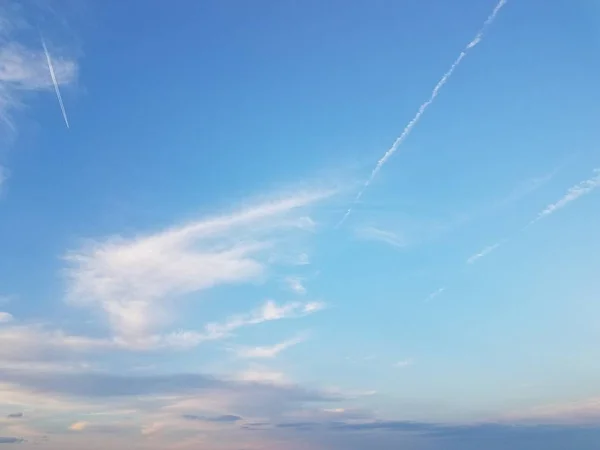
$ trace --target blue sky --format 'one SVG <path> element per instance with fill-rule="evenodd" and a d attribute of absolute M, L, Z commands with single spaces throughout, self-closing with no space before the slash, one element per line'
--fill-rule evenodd
<path fill-rule="evenodd" d="M 600 213 L 599 90 L 600 6 L 592 0 L 475 1 L 206 1 L 173 6 L 173 2 L 5 2 L 0 10 L 0 444 L 47 448 L 232 449 L 444 449 L 589 450 L 600 440 L 600 284 L 598 277 Z"/>

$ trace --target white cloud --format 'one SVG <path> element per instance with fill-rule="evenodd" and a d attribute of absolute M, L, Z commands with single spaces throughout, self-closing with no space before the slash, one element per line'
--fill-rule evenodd
<path fill-rule="evenodd" d="M 512 421 L 516 420 L 523 421 L 529 421 L 547 424 L 552 423 L 587 424 L 597 424 L 600 419 L 600 397 L 593 397 L 576 401 L 564 403 L 537 406 L 532 408 L 525 409 L 508 413 L 502 418 Z"/>
<path fill-rule="evenodd" d="M 291 276 L 287 277 L 286 277 L 284 281 L 290 290 L 298 294 L 302 295 L 306 294 L 307 290 L 303 284 L 303 280 L 299 277 Z"/>
<path fill-rule="evenodd" d="M 390 231 L 383 230 L 375 227 L 364 227 L 356 230 L 355 232 L 356 236 L 362 239 L 382 242 L 398 248 L 404 247 L 407 245 L 405 240 L 401 236 L 394 232 Z"/>
<path fill-rule="evenodd" d="M 264 383 L 280 384 L 285 382 L 286 380 L 285 374 L 282 372 L 274 371 L 262 368 L 252 368 L 239 373 L 235 378 L 241 381 Z"/>
<path fill-rule="evenodd" d="M 105 313 L 116 335 L 132 338 L 149 335 L 151 331 L 164 325 L 168 320 L 167 302 L 183 294 L 200 291 L 222 284 L 241 283 L 259 279 L 264 273 L 271 256 L 295 236 L 292 232 L 305 229 L 306 216 L 299 214 L 309 206 L 331 195 L 333 191 L 318 191 L 298 194 L 268 202 L 230 214 L 197 221 L 160 232 L 131 239 L 115 238 L 97 242 L 67 254 L 66 258 L 70 265 L 68 272 L 69 285 L 68 298 L 74 304 L 95 308 Z"/>
<path fill-rule="evenodd" d="M 485 257 L 486 256 L 496 250 L 505 241 L 501 241 L 499 242 L 494 244 L 486 247 L 479 252 L 471 256 L 466 260 L 467 264 L 472 264 L 481 258 Z"/>
<path fill-rule="evenodd" d="M 141 434 L 145 436 L 150 435 L 156 434 L 156 433 L 161 431 L 165 428 L 165 424 L 160 422 L 154 422 L 149 424 L 142 427 L 141 430 Z"/>
<path fill-rule="evenodd" d="M 306 265 L 310 264 L 310 258 L 308 254 L 306 253 L 300 253 L 295 261 L 296 265 Z"/>
<path fill-rule="evenodd" d="M 42 45 L 38 48 L 27 46 L 12 40 L 10 36 L 2 35 L 0 29 L 0 119 L 14 130 L 16 128 L 11 118 L 11 111 L 22 106 L 22 93 L 54 89 L 55 85 L 49 72 L 46 58 Z M 53 67 L 56 85 L 67 85 L 75 81 L 77 74 L 77 63 L 73 60 L 55 55 Z"/>
<path fill-rule="evenodd" d="M 49 330 L 40 325 L 22 325 L 8 325 L 0 327 L 0 362 L 3 366 L 9 365 L 37 363 L 44 366 L 47 364 L 52 365 L 60 360 L 60 367 L 64 367 L 64 361 L 68 359 L 75 360 L 89 351 L 116 348 L 117 344 L 111 340 L 90 338 L 82 336 L 71 335 L 59 330 Z"/>
<path fill-rule="evenodd" d="M 0 313 L 0 319 L 5 318 L 4 325 L 0 327 L 0 367 L 28 368 L 37 370 L 80 369 L 87 367 L 86 358 L 93 354 L 109 351 L 149 351 L 164 348 L 190 348 L 206 342 L 222 339 L 232 336 L 237 329 L 270 321 L 303 317 L 323 309 L 324 305 L 318 302 L 291 302 L 279 305 L 272 301 L 267 301 L 259 308 L 249 313 L 232 316 L 222 323 L 208 323 L 202 331 L 180 331 L 169 333 L 135 337 L 127 337 L 117 336 L 105 338 L 97 338 L 68 334 L 61 330 L 51 329 L 38 324 L 9 324 L 11 316 L 7 313 Z"/>
<path fill-rule="evenodd" d="M 2 323 L 6 323 L 10 322 L 14 320 L 14 318 L 12 315 L 12 314 L 5 312 L 0 312 L 0 324 Z"/>
<path fill-rule="evenodd" d="M 199 332 L 193 331 L 183 331 L 169 334 L 159 339 L 159 345 L 164 345 L 184 347 L 190 347 L 198 345 L 203 342 L 220 339 L 231 336 L 235 330 L 245 326 L 254 325 L 270 321 L 292 318 L 299 318 L 319 311 L 325 307 L 324 303 L 316 302 L 292 302 L 284 304 L 280 306 L 272 301 L 267 301 L 261 308 L 249 314 L 232 316 L 223 323 L 211 323 L 205 326 L 204 330 Z"/>
<path fill-rule="evenodd" d="M 242 358 L 246 358 L 250 359 L 255 358 L 273 358 L 283 351 L 289 348 L 305 341 L 307 336 L 299 336 L 294 338 L 286 340 L 271 346 L 249 347 L 244 347 L 237 350 L 237 355 Z"/>
<path fill-rule="evenodd" d="M 17 12 L 22 10 L 24 5 L 18 5 L 11 2 L 0 2 L 0 142 L 9 142 L 16 136 L 17 128 L 13 116 L 16 111 L 24 108 L 29 94 L 55 89 L 58 93 L 59 86 L 66 86 L 74 82 L 77 78 L 78 66 L 76 61 L 57 51 L 53 60 L 52 75 L 50 72 L 44 49 L 37 39 L 36 28 L 27 23 Z M 0 165 L 0 193 L 7 180 L 8 172 Z"/>
<path fill-rule="evenodd" d="M 26 47 L 16 42 L 3 43 L 0 49 L 0 83 L 4 86 L 9 86 L 16 90 L 26 91 L 27 90 L 38 90 L 49 89 L 54 87 L 53 81 L 48 69 L 46 57 L 42 46 L 38 49 Z M 59 84 L 67 84 L 75 80 L 77 72 L 77 64 L 73 61 L 58 58 L 55 62 L 55 70 L 56 82 Z"/>
<path fill-rule="evenodd" d="M 589 179 L 585 180 L 570 188 L 564 196 L 556 202 L 549 205 L 542 211 L 534 221 L 534 222 L 550 215 L 574 201 L 582 196 L 590 193 L 597 188 L 600 187 L 600 167 L 594 170 L 595 175 Z"/>
<path fill-rule="evenodd" d="M 404 360 L 399 361 L 393 366 L 400 368 L 405 368 L 413 365 L 414 363 L 415 362 L 411 359 L 406 359 Z"/>
<path fill-rule="evenodd" d="M 429 294 L 425 300 L 426 302 L 432 300 L 443 293 L 446 289 L 445 287 L 442 287 L 438 289 Z"/>
<path fill-rule="evenodd" d="M 74 431 L 82 431 L 89 426 L 89 422 L 81 421 L 79 421 L 74 423 L 69 426 L 69 430 Z"/>

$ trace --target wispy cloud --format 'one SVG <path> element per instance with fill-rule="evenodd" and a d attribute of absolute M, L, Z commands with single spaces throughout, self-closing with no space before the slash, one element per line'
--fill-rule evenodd
<path fill-rule="evenodd" d="M 116 335 L 135 339 L 150 335 L 152 331 L 168 324 L 166 310 L 173 305 L 169 300 L 188 293 L 202 291 L 219 285 L 241 283 L 257 280 L 264 276 L 266 265 L 271 264 L 271 257 L 292 241 L 306 235 L 303 229 L 306 208 L 332 195 L 332 191 L 305 192 L 266 202 L 229 214 L 201 220 L 153 234 L 141 236 L 132 239 L 114 238 L 96 242 L 68 253 L 66 259 L 70 265 L 67 273 L 69 282 L 68 297 L 73 304 L 90 307 L 103 312 Z"/>
<path fill-rule="evenodd" d="M 242 358 L 252 359 L 259 358 L 274 358 L 286 349 L 306 341 L 307 338 L 304 334 L 291 339 L 286 340 L 271 346 L 249 347 L 243 347 L 237 350 L 237 355 Z"/>
<path fill-rule="evenodd" d="M 163 334 L 155 334 L 130 338 L 120 336 L 104 337 L 91 337 L 69 334 L 61 330 L 34 324 L 4 323 L 0 327 L 0 368 L 27 368 L 39 370 L 66 370 L 70 368 L 77 370 L 88 366 L 87 358 L 108 352 L 123 351 L 150 351 L 168 348 L 186 349 L 208 342 L 232 337 L 237 329 L 272 321 L 301 318 L 321 310 L 326 306 L 319 302 L 290 302 L 279 305 L 269 300 L 260 307 L 250 313 L 231 316 L 223 322 L 208 323 L 201 331 L 179 331 Z M 280 347 L 272 349 L 263 349 L 263 353 L 282 351 Z M 288 341 L 287 346 L 293 345 Z"/>
<path fill-rule="evenodd" d="M 326 306 L 322 303 L 318 302 L 292 302 L 281 305 L 281 306 L 272 301 L 267 301 L 261 308 L 247 315 L 237 315 L 231 317 L 223 323 L 211 323 L 205 326 L 204 330 L 199 332 L 193 331 L 183 331 L 172 333 L 157 339 L 150 338 L 150 345 L 164 345 L 184 347 L 191 347 L 207 341 L 221 339 L 231 336 L 234 331 L 245 326 L 254 325 L 270 321 L 303 317 L 321 310 Z"/>
<path fill-rule="evenodd" d="M 8 173 L 6 169 L 2 166 L 0 164 L 0 194 L 2 191 L 3 185 L 7 179 L 8 177 Z"/>
<path fill-rule="evenodd" d="M 557 201 L 549 205 L 542 211 L 538 215 L 535 219 L 525 226 L 525 229 L 540 220 L 548 216 L 565 207 L 572 202 L 600 187 L 600 168 L 595 168 L 594 173 L 595 175 L 588 179 L 584 180 L 568 189 L 567 193 Z M 467 264 L 472 264 L 493 252 L 509 240 L 504 239 L 494 244 L 486 247 L 477 253 L 471 256 L 466 260 Z M 556 171 L 543 177 L 537 178 L 525 185 L 525 190 L 530 191 L 537 188 L 545 183 L 555 175 Z M 519 194 L 523 192 L 522 189 Z"/>
<path fill-rule="evenodd" d="M 496 203 L 493 204 L 491 209 L 496 210 L 516 202 L 526 196 L 534 192 L 542 187 L 555 177 L 555 175 L 559 172 L 560 168 L 559 168 L 543 175 L 534 177 L 524 180 L 518 185 L 505 197 Z"/>
<path fill-rule="evenodd" d="M 253 367 L 239 373 L 235 378 L 241 381 L 250 382 L 281 384 L 285 382 L 286 378 L 284 372 L 276 371 L 258 367 Z"/>
<path fill-rule="evenodd" d="M 414 361 L 411 359 L 406 359 L 399 361 L 393 365 L 396 367 L 399 368 L 405 368 L 414 365 Z"/>
<path fill-rule="evenodd" d="M 595 175 L 588 179 L 581 182 L 576 185 L 569 188 L 566 194 L 556 202 L 549 205 L 543 210 L 533 222 L 535 222 L 548 216 L 565 207 L 572 202 L 585 195 L 590 193 L 597 188 L 600 187 L 600 167 L 594 170 Z"/>
<path fill-rule="evenodd" d="M 68 85 L 76 79 L 77 73 L 77 64 L 73 59 L 55 58 L 51 67 L 51 74 L 48 73 L 49 66 L 45 51 L 29 47 L 17 41 L 7 30 L 0 27 L 0 119 L 13 130 L 17 130 L 11 115 L 14 110 L 23 106 L 22 99 L 22 93 L 40 91 L 54 88 L 56 90 L 59 85 Z"/>
<path fill-rule="evenodd" d="M 550 423 L 577 424 L 585 424 L 583 423 L 597 424 L 600 419 L 600 397 L 592 397 L 578 401 L 537 406 L 530 408 L 511 412 L 505 415 L 504 419 Z"/>
<path fill-rule="evenodd" d="M 305 286 L 304 286 L 302 278 L 295 276 L 289 276 L 284 279 L 285 283 L 290 290 L 298 294 L 302 295 L 306 294 L 307 291 Z"/>
<path fill-rule="evenodd" d="M 364 227 L 358 228 L 355 232 L 355 234 L 358 238 L 368 240 L 381 242 L 385 243 L 394 247 L 401 248 L 406 246 L 406 242 L 398 233 L 391 231 L 384 230 L 374 227 Z"/>
<path fill-rule="evenodd" d="M 89 422 L 81 421 L 79 421 L 74 423 L 69 426 L 69 430 L 74 431 L 82 431 L 88 427 L 89 426 Z"/>
<path fill-rule="evenodd" d="M 69 128 L 69 124 L 65 108 L 63 102 L 58 83 L 55 73 L 51 58 L 47 48 L 46 43 L 43 37 L 41 37 L 41 41 L 46 58 L 48 66 L 52 81 L 59 104 L 65 123 L 67 128 Z"/>
<path fill-rule="evenodd" d="M 96 411 L 105 411 L 111 407 L 104 401 L 109 398 L 122 401 L 111 403 L 125 409 L 131 409 L 142 398 L 159 400 L 163 398 L 162 405 L 173 404 L 172 410 L 182 409 L 187 403 L 188 409 L 193 408 L 196 412 L 205 411 L 211 406 L 223 410 L 227 405 L 223 403 L 210 405 L 211 396 L 217 401 L 224 400 L 232 407 L 227 409 L 243 415 L 252 413 L 253 408 L 260 409 L 260 403 L 267 404 L 274 401 L 295 403 L 329 401 L 340 401 L 345 397 L 332 392 L 310 389 L 291 383 L 275 383 L 239 380 L 228 377 L 196 373 L 166 373 L 142 376 L 91 371 L 67 372 L 48 372 L 36 370 L 10 370 L 0 369 L 0 386 L 23 390 L 32 394 L 28 401 L 35 401 L 35 393 L 44 398 L 51 396 L 58 399 L 86 400 L 95 401 L 100 408 L 92 410 L 88 407 L 84 414 Z"/>
<path fill-rule="evenodd" d="M 30 324 L 21 324 L 17 323 L 13 324 L 9 323 L 0 327 L 0 365 L 4 366 L 8 365 L 37 363 L 42 365 L 56 363 L 63 366 L 67 360 L 76 361 L 78 356 L 97 350 L 116 348 L 116 344 L 113 340 L 71 335 L 60 330 L 52 330 L 40 325 Z"/>
<path fill-rule="evenodd" d="M 380 159 L 377 163 L 371 174 L 364 184 L 362 188 L 355 197 L 353 204 L 349 207 L 338 226 L 341 226 L 351 214 L 353 206 L 359 202 L 367 188 L 369 187 L 381 169 L 394 154 L 409 135 L 427 109 L 434 101 L 453 73 L 467 55 L 470 50 L 480 43 L 483 38 L 485 32 L 492 23 L 501 9 L 505 5 L 507 0 L 500 0 L 475 37 L 467 45 L 452 64 L 450 68 L 443 76 L 434 88 L 430 95 L 429 99 L 420 106 L 416 114 L 413 118 L 406 126 L 401 134 L 392 145 Z"/>
<path fill-rule="evenodd" d="M 10 322 L 14 320 L 14 318 L 11 313 L 5 312 L 0 312 L 0 324 Z"/>
<path fill-rule="evenodd" d="M 446 287 L 442 287 L 438 289 L 429 294 L 426 298 L 425 301 L 426 302 L 430 301 L 442 294 L 446 289 Z"/>
<path fill-rule="evenodd" d="M 496 243 L 492 245 L 490 245 L 486 247 L 477 253 L 471 256 L 466 260 L 467 264 L 472 264 L 491 253 L 501 246 L 505 241 L 504 240 Z"/>

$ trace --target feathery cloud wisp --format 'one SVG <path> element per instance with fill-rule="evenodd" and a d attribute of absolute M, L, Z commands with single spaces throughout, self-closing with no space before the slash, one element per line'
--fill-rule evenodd
<path fill-rule="evenodd" d="M 10 322 L 14 320 L 14 318 L 12 315 L 12 314 L 5 312 L 0 312 L 0 324 Z"/>
<path fill-rule="evenodd" d="M 577 184 L 568 189 L 567 193 L 560 199 L 556 202 L 547 206 L 532 223 L 548 216 L 554 213 L 558 210 L 565 207 L 570 203 L 585 195 L 590 193 L 597 188 L 600 187 L 600 167 L 594 170 L 595 175 L 592 177 Z"/>
<path fill-rule="evenodd" d="M 0 326 L 0 365 L 27 365 L 34 363 L 45 365 L 59 362 L 64 364 L 64 360 L 74 360 L 77 356 L 91 351 L 111 349 L 117 347 L 116 343 L 108 339 L 92 338 L 67 334 L 60 330 L 50 330 L 43 326 L 32 324 L 8 324 Z"/>
<path fill-rule="evenodd" d="M 297 302 L 292 302 L 284 304 L 280 306 L 272 301 L 267 301 L 261 308 L 247 315 L 239 315 L 231 317 L 223 323 L 211 323 L 206 326 L 203 331 L 198 332 L 194 331 L 184 331 L 173 333 L 159 338 L 158 346 L 163 345 L 181 347 L 192 347 L 204 342 L 229 337 L 237 329 L 251 325 L 257 325 L 261 323 L 278 320 L 303 317 L 319 311 L 323 309 L 325 305 L 319 302 L 309 302 L 305 303 Z M 151 344 L 156 345 L 157 343 L 151 341 Z"/>
<path fill-rule="evenodd" d="M 303 236 L 305 216 L 301 211 L 331 195 L 332 191 L 301 193 L 241 210 L 237 212 L 194 222 L 149 235 L 128 239 L 110 239 L 67 253 L 66 258 L 70 264 L 68 298 L 75 304 L 90 307 L 105 313 L 115 335 L 135 339 L 151 335 L 155 329 L 166 325 L 165 313 L 167 305 L 172 305 L 172 299 L 188 293 L 202 291 L 218 285 L 240 283 L 259 279 L 279 249 Z"/>
<path fill-rule="evenodd" d="M 578 401 L 556 404 L 542 405 L 523 410 L 515 411 L 506 414 L 504 418 L 510 420 L 535 421 L 549 423 L 561 423 L 565 424 L 572 423 L 587 423 L 596 424 L 600 418 L 600 397 L 592 397 Z"/>
<path fill-rule="evenodd" d="M 63 102 L 59 87 L 50 55 L 47 48 L 45 41 L 43 37 L 41 37 L 41 41 L 47 62 L 52 81 L 59 104 L 65 123 L 67 128 L 70 128 L 65 108 Z"/>
<path fill-rule="evenodd" d="M 406 242 L 397 233 L 390 231 L 384 230 L 374 227 L 366 227 L 357 229 L 355 233 L 357 237 L 362 239 L 382 242 L 390 245 L 394 247 L 401 248 L 406 246 Z"/>
<path fill-rule="evenodd" d="M 415 362 L 411 359 L 405 359 L 400 361 L 399 361 L 393 366 L 400 368 L 405 368 L 413 365 L 414 363 Z"/>
<path fill-rule="evenodd" d="M 236 379 L 247 382 L 269 383 L 274 384 L 283 384 L 286 378 L 284 373 L 270 370 L 262 368 L 251 368 L 244 371 L 237 375 Z"/>
<path fill-rule="evenodd" d="M 446 289 L 445 287 L 441 287 L 427 296 L 427 297 L 425 300 L 425 302 L 431 301 L 432 300 L 443 293 Z"/>
<path fill-rule="evenodd" d="M 285 278 L 285 282 L 288 288 L 292 291 L 298 294 L 302 295 L 306 294 L 307 291 L 300 277 L 292 276 L 290 276 Z"/>
<path fill-rule="evenodd" d="M 406 126 L 401 134 L 392 145 L 380 159 L 377 163 L 371 174 L 368 178 L 341 220 L 337 226 L 341 226 L 351 214 L 353 206 L 359 202 L 365 192 L 382 168 L 398 149 L 417 124 L 426 110 L 434 101 L 443 87 L 466 56 L 470 50 L 480 43 L 486 30 L 492 23 L 503 6 L 506 4 L 507 0 L 500 0 L 477 34 L 461 52 L 449 69 L 443 76 L 434 88 L 428 100 L 421 105 L 413 118 Z"/>
<path fill-rule="evenodd" d="M 250 348 L 242 348 L 237 351 L 238 357 L 250 359 L 253 358 L 273 358 L 283 351 L 289 348 L 305 341 L 307 336 L 298 336 L 298 337 L 287 340 L 271 346 L 256 347 Z"/>
<path fill-rule="evenodd" d="M 15 132 L 16 127 L 13 122 L 11 112 L 23 106 L 21 95 L 26 92 L 41 91 L 72 83 L 76 79 L 77 71 L 77 64 L 74 60 L 59 58 L 54 60 L 50 76 L 48 76 L 48 61 L 44 52 L 27 47 L 16 41 L 0 29 L 0 120 Z"/>

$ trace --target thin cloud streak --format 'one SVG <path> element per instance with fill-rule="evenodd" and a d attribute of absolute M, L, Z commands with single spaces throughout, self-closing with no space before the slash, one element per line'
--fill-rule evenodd
<path fill-rule="evenodd" d="M 518 201 L 541 188 L 554 178 L 555 175 L 559 172 L 560 168 L 558 168 L 544 175 L 531 178 L 523 181 L 505 197 L 492 205 L 488 210 L 491 212 L 504 208 Z"/>
<path fill-rule="evenodd" d="M 203 331 L 182 331 L 159 337 L 154 337 L 149 340 L 138 341 L 138 344 L 144 345 L 157 346 L 180 347 L 187 348 L 196 346 L 204 342 L 222 339 L 231 336 L 234 331 L 240 328 L 252 325 L 256 325 L 270 321 L 294 318 L 301 318 L 325 309 L 325 304 L 318 302 L 292 302 L 284 304 L 280 306 L 274 302 L 269 300 L 259 309 L 247 315 L 239 315 L 230 317 L 225 323 L 211 323 L 206 326 Z M 133 343 L 129 341 L 129 346 Z"/>
<path fill-rule="evenodd" d="M 568 189 L 567 193 L 560 199 L 556 202 L 549 205 L 544 209 L 532 223 L 534 223 L 554 213 L 565 206 L 583 196 L 590 193 L 597 188 L 600 187 L 600 167 L 593 170 L 596 175 L 575 185 Z"/>
<path fill-rule="evenodd" d="M 11 132 L 16 132 L 17 128 L 10 113 L 21 108 L 25 105 L 23 97 L 25 93 L 45 91 L 53 86 L 69 84 L 75 80 L 77 75 L 77 65 L 75 61 L 63 58 L 57 59 L 52 64 L 52 70 L 51 77 L 48 77 L 48 61 L 43 51 L 28 47 L 20 43 L 19 39 L 0 27 L 0 125 L 6 125 Z M 0 6 L 0 15 L 4 12 Z"/>
<path fill-rule="evenodd" d="M 307 337 L 305 336 L 297 336 L 297 337 L 283 341 L 272 346 L 268 346 L 249 348 L 242 348 L 238 350 L 237 355 L 242 358 L 252 359 L 253 358 L 262 358 L 266 359 L 275 357 L 285 350 L 291 347 L 306 341 Z"/>
<path fill-rule="evenodd" d="M 351 214 L 353 206 L 359 202 L 367 188 L 369 187 L 381 169 L 386 163 L 395 153 L 417 124 L 428 107 L 431 105 L 453 73 L 467 55 L 470 50 L 480 43 L 486 30 L 492 23 L 503 6 L 506 4 L 507 0 L 500 0 L 477 34 L 461 52 L 449 69 L 443 76 L 434 88 L 428 100 L 420 106 L 416 114 L 413 118 L 406 126 L 401 134 L 392 145 L 380 159 L 377 163 L 370 176 L 364 184 L 362 188 L 358 193 L 353 203 L 348 209 L 340 222 L 339 221 L 338 227 L 342 225 Z"/>
<path fill-rule="evenodd" d="M 55 91 L 61 110 L 65 123 L 67 128 L 70 128 L 66 112 L 55 74 L 50 55 L 47 48 L 45 41 L 43 37 L 41 37 L 42 44 L 46 58 L 49 70 L 51 76 Z"/>
<path fill-rule="evenodd" d="M 446 289 L 445 287 L 442 287 L 431 293 L 425 300 L 425 302 L 431 301 L 432 300 L 442 294 Z"/>
<path fill-rule="evenodd" d="M 405 240 L 395 232 L 384 230 L 374 227 L 365 227 L 357 230 L 356 235 L 357 237 L 365 240 L 369 240 L 382 242 L 390 245 L 394 247 L 401 248 L 407 245 Z"/>
<path fill-rule="evenodd" d="M 502 245 L 505 241 L 501 241 L 486 247 L 479 252 L 473 255 L 466 260 L 467 264 L 472 264 L 476 262 L 478 260 L 488 255 L 494 251 Z"/>

